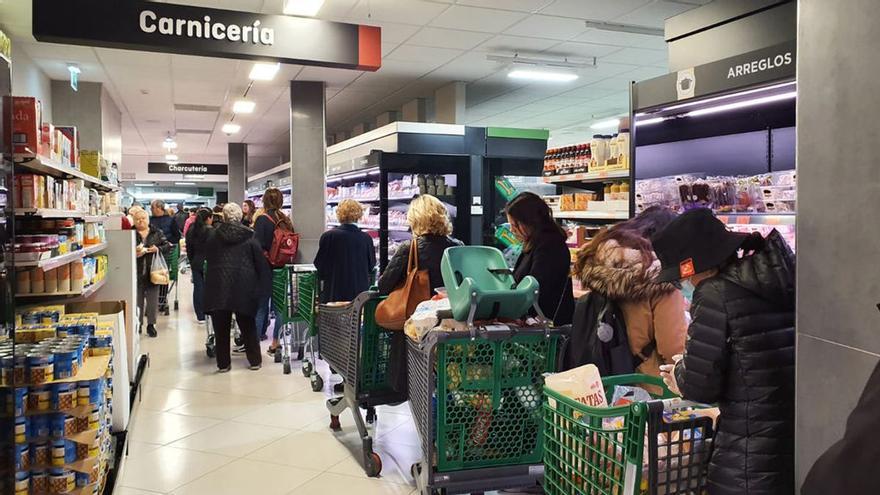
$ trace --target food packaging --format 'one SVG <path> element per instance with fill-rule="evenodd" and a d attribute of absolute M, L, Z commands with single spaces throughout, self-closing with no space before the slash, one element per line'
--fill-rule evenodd
<path fill-rule="evenodd" d="M 583 366 L 548 376 L 545 381 L 546 385 L 555 391 L 590 407 L 607 407 L 608 404 L 599 370 L 594 364 L 588 364 Z M 551 406 L 555 406 L 554 402 Z"/>
<path fill-rule="evenodd" d="M 14 147 L 13 152 L 17 154 L 25 154 L 34 156 L 40 153 L 41 117 L 41 104 L 39 100 L 33 97 L 26 97 L 12 96 L 12 119 L 13 139 Z"/>

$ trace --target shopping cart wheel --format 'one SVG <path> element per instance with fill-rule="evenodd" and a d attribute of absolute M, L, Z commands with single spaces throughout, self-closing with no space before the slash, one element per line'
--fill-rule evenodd
<path fill-rule="evenodd" d="M 319 392 L 324 389 L 324 380 L 319 374 L 315 373 L 315 374 L 311 376 L 312 388 L 312 392 Z"/>
<path fill-rule="evenodd" d="M 376 419 L 376 413 L 375 408 L 371 407 L 367 407 L 369 408 L 366 408 L 366 423 L 371 424 L 375 423 Z"/>
<path fill-rule="evenodd" d="M 275 350 L 274 355 L 274 362 L 277 363 L 281 363 L 282 361 L 282 354 L 280 348 Z M 289 363 L 287 366 L 289 367 Z"/>
<path fill-rule="evenodd" d="M 370 477 L 378 477 L 382 469 L 382 462 L 380 456 L 374 452 L 370 452 L 368 456 L 365 457 L 365 468 L 366 474 Z"/>
<path fill-rule="evenodd" d="M 339 420 L 339 416 L 335 415 L 331 415 L 330 418 L 330 424 L 329 426 L 331 430 L 336 431 L 341 431 L 341 425 Z"/>
<path fill-rule="evenodd" d="M 314 368 L 312 364 L 309 360 L 305 360 L 302 364 L 302 372 L 304 377 L 309 377 L 312 373 L 314 370 Z"/>
<path fill-rule="evenodd" d="M 288 375 L 291 373 L 291 366 L 289 361 L 288 361 L 283 364 L 283 374 Z"/>

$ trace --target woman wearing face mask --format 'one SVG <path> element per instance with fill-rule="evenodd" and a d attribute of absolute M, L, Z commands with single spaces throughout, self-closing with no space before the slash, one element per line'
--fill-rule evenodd
<path fill-rule="evenodd" d="M 523 192 L 516 196 L 506 207 L 506 213 L 513 232 L 523 243 L 523 250 L 514 267 L 514 278 L 517 284 L 529 274 L 539 281 L 539 306 L 546 317 L 554 321 L 557 326 L 571 323 L 574 310 L 574 303 L 570 273 L 571 256 L 567 244 L 567 234 L 554 220 L 550 208 L 541 197 L 529 192 Z"/>
<path fill-rule="evenodd" d="M 681 281 L 685 293 L 693 288 L 692 320 L 685 353 L 676 364 L 661 366 L 666 384 L 686 399 L 704 403 L 717 403 L 721 411 L 708 472 L 708 491 L 710 495 L 794 494 L 794 428 L 795 265 L 792 251 L 775 229 L 766 239 L 757 234 L 748 235 L 730 232 L 708 209 L 697 209 L 681 215 L 654 239 L 654 249 L 662 264 L 660 282 Z"/>
<path fill-rule="evenodd" d="M 685 311 L 685 299 L 672 283 L 656 284 L 654 280 L 660 272 L 660 264 L 652 249 L 650 241 L 640 235 L 640 231 L 630 227 L 627 222 L 610 229 L 603 230 L 579 250 L 574 270 L 586 287 L 614 302 L 622 313 L 631 353 L 638 365 L 636 372 L 656 376 L 660 376 L 660 365 L 673 363 L 672 357 L 683 352 L 686 338 L 687 326 Z M 569 368 L 587 364 L 578 353 L 584 336 L 575 322 L 565 366 Z M 583 303 L 579 302 L 576 311 L 588 311 L 582 304 L 589 304 L 589 300 L 582 299 Z M 637 217 L 631 221 L 639 220 L 639 225 L 644 224 L 646 218 Z M 663 221 L 660 226 L 665 226 L 667 222 Z"/>

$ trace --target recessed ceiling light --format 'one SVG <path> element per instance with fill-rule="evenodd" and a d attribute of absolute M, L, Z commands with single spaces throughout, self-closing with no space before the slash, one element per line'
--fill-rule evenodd
<path fill-rule="evenodd" d="M 239 132 L 241 128 L 241 126 L 237 124 L 233 123 L 230 122 L 223 125 L 222 130 L 225 134 L 234 134 Z"/>
<path fill-rule="evenodd" d="M 324 0 L 285 0 L 284 3 L 283 12 L 285 15 L 308 16 L 315 16 L 323 5 Z"/>
<path fill-rule="evenodd" d="M 169 135 L 168 135 L 163 142 L 163 147 L 168 150 L 172 150 L 177 148 L 177 144 L 175 140 Z"/>
<path fill-rule="evenodd" d="M 266 81 L 274 79 L 275 76 L 280 68 L 280 63 L 255 63 L 249 75 L 250 80 L 259 80 Z"/>
<path fill-rule="evenodd" d="M 570 82 L 578 79 L 580 77 L 577 74 L 565 72 L 555 72 L 536 70 L 515 69 L 508 73 L 508 77 L 514 79 L 550 82 Z"/>
<path fill-rule="evenodd" d="M 237 114 L 248 114 L 253 112 L 255 108 L 255 102 L 249 100 L 243 99 L 239 99 L 234 102 L 233 107 L 233 112 Z"/>
<path fill-rule="evenodd" d="M 149 187 L 153 186 L 153 183 L 134 183 L 134 186 L 139 187 Z"/>
<path fill-rule="evenodd" d="M 184 186 L 189 186 L 196 185 L 196 183 L 194 182 L 175 182 L 175 185 Z"/>
<path fill-rule="evenodd" d="M 616 119 L 611 119 L 604 121 L 597 122 L 591 125 L 591 129 L 604 129 L 615 128 L 619 126 L 621 120 L 614 118 Z"/>
<path fill-rule="evenodd" d="M 178 156 L 175 154 L 166 154 L 165 157 L 166 162 L 174 162 L 178 161 Z"/>

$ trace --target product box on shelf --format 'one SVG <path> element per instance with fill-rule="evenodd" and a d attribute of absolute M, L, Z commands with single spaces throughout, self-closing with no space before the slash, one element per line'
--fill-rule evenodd
<path fill-rule="evenodd" d="M 103 159 L 101 152 L 93 150 L 80 150 L 80 171 L 97 178 L 101 178 L 101 163 Z"/>
<path fill-rule="evenodd" d="M 43 122 L 40 128 L 40 154 L 48 158 L 52 158 L 52 151 L 55 145 L 55 128 L 51 123 Z"/>
<path fill-rule="evenodd" d="M 42 110 L 40 101 L 33 97 L 27 97 L 13 96 L 13 111 L 12 115 L 13 139 L 13 152 L 17 154 L 25 154 L 33 156 L 40 154 L 40 143 Z"/>
<path fill-rule="evenodd" d="M 70 142 L 69 165 L 74 168 L 78 168 L 79 141 L 79 134 L 76 126 L 55 126 L 56 130 L 61 132 Z"/>

